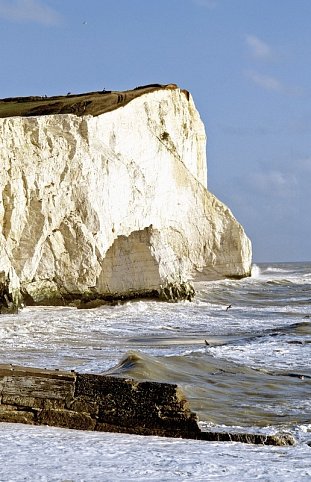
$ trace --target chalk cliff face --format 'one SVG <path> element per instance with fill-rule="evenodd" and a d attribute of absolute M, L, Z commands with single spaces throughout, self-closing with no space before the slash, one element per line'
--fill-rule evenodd
<path fill-rule="evenodd" d="M 21 291 L 26 303 L 60 303 L 75 298 L 112 298 L 151 295 L 173 298 L 191 297 L 190 281 L 226 277 L 243 277 L 250 273 L 251 245 L 243 230 L 228 208 L 206 190 L 205 130 L 191 96 L 177 88 L 161 89 L 138 96 L 125 105 L 97 116 L 66 114 L 0 118 L 0 296 L 10 293 L 15 300 Z"/>

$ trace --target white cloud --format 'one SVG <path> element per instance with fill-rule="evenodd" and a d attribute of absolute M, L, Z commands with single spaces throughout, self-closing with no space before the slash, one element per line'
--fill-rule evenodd
<path fill-rule="evenodd" d="M 254 190 L 263 194 L 268 195 L 272 197 L 288 197 L 295 192 L 298 184 L 298 180 L 296 174 L 284 171 L 284 172 L 277 170 L 271 170 L 264 172 L 259 172 L 251 174 L 249 180 L 251 185 Z"/>
<path fill-rule="evenodd" d="M 297 199 L 307 193 L 306 188 L 310 185 L 311 175 L 311 157 L 293 158 L 290 156 L 287 159 L 282 157 L 282 160 L 271 160 L 268 162 L 264 162 L 257 166 L 253 171 L 248 174 L 247 178 L 248 186 L 252 193 L 256 193 L 262 197 L 281 200 L 285 198 L 292 199 Z"/>
<path fill-rule="evenodd" d="M 252 35 L 247 35 L 246 38 L 246 42 L 250 50 L 251 54 L 254 58 L 263 59 L 267 59 L 271 58 L 272 54 L 271 47 L 266 43 L 260 39 L 256 36 Z"/>
<path fill-rule="evenodd" d="M 284 90 L 284 86 L 283 85 L 279 80 L 274 77 L 266 75 L 260 74 L 254 71 L 248 71 L 246 74 L 254 83 L 267 90 L 272 91 L 276 91 L 280 92 Z"/>
<path fill-rule="evenodd" d="M 57 12 L 47 5 L 41 0 L 0 0 L 0 17 L 17 22 L 32 22 L 47 25 L 55 25 L 61 23 L 61 16 Z"/>

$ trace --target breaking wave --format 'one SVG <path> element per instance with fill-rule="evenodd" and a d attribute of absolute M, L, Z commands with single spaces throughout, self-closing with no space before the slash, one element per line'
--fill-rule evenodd
<path fill-rule="evenodd" d="M 226 359 L 213 356 L 208 349 L 203 347 L 184 356 L 154 357 L 141 352 L 131 351 L 113 368 L 106 373 L 114 376 L 131 377 L 141 380 L 148 380 L 166 382 L 177 384 L 182 387 L 192 408 L 199 416 L 201 420 L 218 424 L 248 426 L 261 426 L 300 423 L 307 423 L 309 419 L 308 413 L 311 408 L 311 403 L 309 395 L 311 391 L 311 375 L 301 371 L 256 369 Z"/>

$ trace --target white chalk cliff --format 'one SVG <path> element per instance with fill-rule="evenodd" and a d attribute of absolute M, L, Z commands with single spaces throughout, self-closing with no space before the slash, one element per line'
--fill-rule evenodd
<path fill-rule="evenodd" d="M 13 298 L 22 293 L 26 303 L 59 303 L 81 297 L 90 298 L 99 297 L 104 299 L 151 295 L 173 298 L 190 297 L 192 281 L 225 277 L 241 277 L 249 275 L 251 263 L 251 243 L 229 209 L 207 190 L 206 149 L 205 129 L 190 95 L 177 88 L 160 88 L 135 98 L 125 105 L 96 116 L 67 114 L 0 118 L 0 285 L 6 285 Z"/>

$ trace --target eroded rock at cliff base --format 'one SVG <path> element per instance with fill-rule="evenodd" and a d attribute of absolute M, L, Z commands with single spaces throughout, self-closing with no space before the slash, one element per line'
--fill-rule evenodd
<path fill-rule="evenodd" d="M 18 280 L 14 279 L 14 273 L 12 277 L 12 273 L 10 270 L 6 273 L 5 271 L 0 272 L 0 314 L 11 313 L 15 313 L 18 309 L 21 303 L 21 295 L 19 289 L 19 285 Z M 12 278 L 13 278 L 13 284 L 12 282 Z"/>
<path fill-rule="evenodd" d="M 205 130 L 190 94 L 173 85 L 167 86 L 154 86 L 121 93 L 86 94 L 89 108 L 82 113 L 73 109 L 75 99 L 65 97 L 57 99 L 72 113 L 60 113 L 54 109 L 56 99 L 25 99 L 15 102 L 10 99 L 0 102 L 0 147 L 0 270 L 9 281 L 11 293 L 22 294 L 26 304 L 66 304 L 82 298 L 85 302 L 97 299 L 124 299 L 133 297 L 154 296 L 172 300 L 189 299 L 193 296 L 192 282 L 227 277 L 239 278 L 250 275 L 251 261 L 251 243 L 229 209 L 207 190 L 206 141 Z M 84 101 L 81 95 L 77 101 Z"/>
<path fill-rule="evenodd" d="M 167 237 L 163 236 L 160 231 L 150 226 L 142 230 L 134 231 L 127 237 L 122 235 L 117 237 L 112 245 L 108 250 L 101 266 L 101 272 L 97 280 L 96 291 L 102 294 L 103 298 L 121 299 L 126 292 L 127 297 L 154 297 L 169 301 L 174 301 L 186 299 L 191 300 L 194 295 L 194 291 L 190 283 L 184 282 L 177 254 L 170 247 Z M 169 270 L 165 267 L 168 262 L 170 263 Z M 162 285 L 164 279 L 166 284 Z"/>

